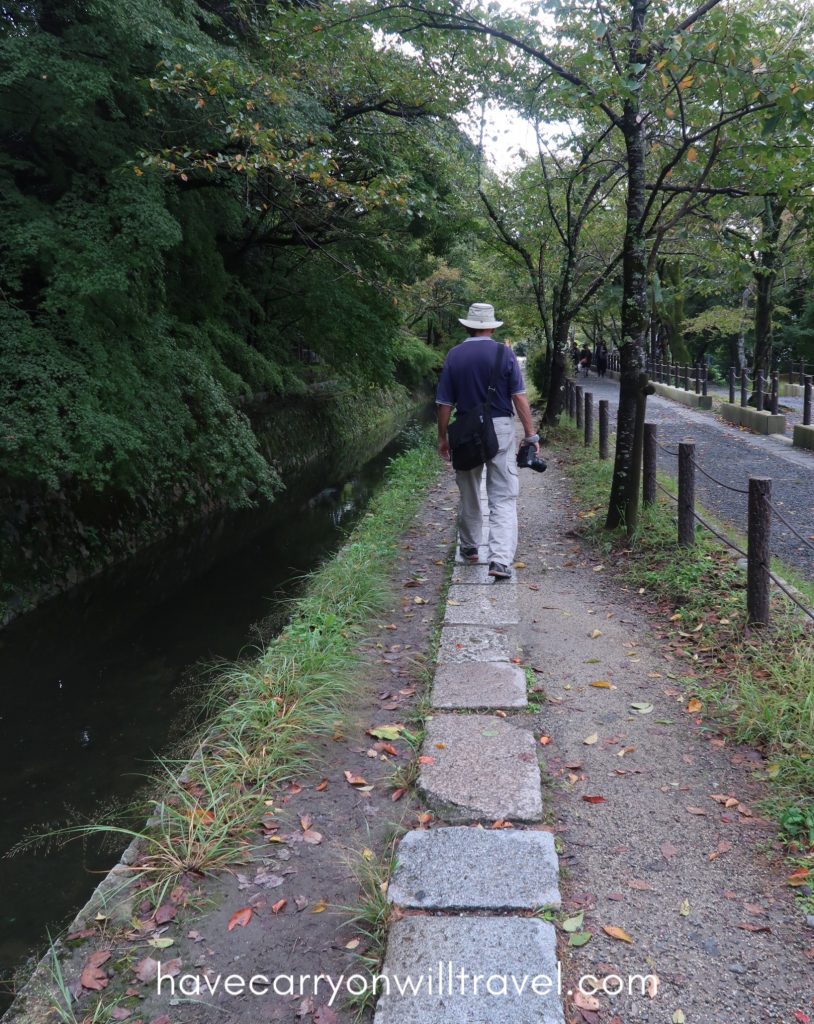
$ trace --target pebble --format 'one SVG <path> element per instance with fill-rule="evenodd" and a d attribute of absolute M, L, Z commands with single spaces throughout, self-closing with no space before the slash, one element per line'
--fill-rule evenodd
<path fill-rule="evenodd" d="M 806 923 L 809 928 L 814 928 L 814 914 L 806 914 Z"/>

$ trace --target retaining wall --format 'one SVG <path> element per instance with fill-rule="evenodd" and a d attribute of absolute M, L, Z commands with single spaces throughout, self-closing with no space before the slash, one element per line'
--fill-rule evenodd
<path fill-rule="evenodd" d="M 729 422 L 746 427 L 758 433 L 767 434 L 785 434 L 786 420 L 784 415 L 780 414 L 775 415 L 765 411 L 759 411 L 749 407 L 744 407 L 726 402 L 721 404 L 720 411 L 723 418 Z"/>

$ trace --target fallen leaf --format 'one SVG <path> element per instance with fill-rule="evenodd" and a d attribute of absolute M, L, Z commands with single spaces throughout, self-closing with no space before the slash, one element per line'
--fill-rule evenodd
<path fill-rule="evenodd" d="M 231 931 L 238 927 L 245 928 L 251 920 L 253 915 L 253 909 L 247 906 L 240 909 L 231 916 L 227 925 L 227 930 Z"/>
<path fill-rule="evenodd" d="M 594 688 L 612 690 L 617 688 L 607 680 L 597 680 L 599 681 L 591 682 L 589 685 Z"/>
<path fill-rule="evenodd" d="M 653 887 L 647 882 L 642 880 L 634 879 L 628 883 L 630 887 L 642 891 L 655 891 Z"/>
<path fill-rule="evenodd" d="M 382 740 L 398 740 L 406 727 L 402 724 L 393 724 L 373 727 L 367 730 L 367 734 L 374 738 Z"/>
<path fill-rule="evenodd" d="M 579 1008 L 591 1011 L 599 1009 L 600 1004 L 597 998 L 591 995 L 582 992 L 581 990 L 577 989 L 573 997 L 574 1005 Z"/>
<path fill-rule="evenodd" d="M 602 636 L 602 632 L 598 629 L 594 629 L 589 635 L 591 639 L 595 639 L 601 636 Z"/>
<path fill-rule="evenodd" d="M 545 746 L 551 744 L 551 737 L 546 735 L 541 736 L 539 741 L 541 745 Z"/>
<path fill-rule="evenodd" d="M 574 947 L 580 947 L 586 945 L 592 937 L 592 932 L 584 931 L 586 932 L 578 932 L 570 935 L 568 945 Z"/>
<path fill-rule="evenodd" d="M 689 916 L 691 910 L 689 900 L 685 898 L 680 905 L 679 912 L 681 916 Z"/>
<path fill-rule="evenodd" d="M 701 701 L 696 698 L 692 698 L 688 703 L 685 709 L 689 714 L 695 714 L 701 711 L 703 706 Z"/>
<path fill-rule="evenodd" d="M 318 1008 L 315 1013 L 313 1019 L 315 1024 L 335 1024 L 338 1020 L 337 1014 L 328 1005 L 323 1005 Z"/>
<path fill-rule="evenodd" d="M 323 840 L 323 836 L 319 833 L 311 829 L 307 829 L 303 834 L 302 838 L 305 843 L 311 845 L 319 845 Z"/>
<path fill-rule="evenodd" d="M 580 911 L 579 913 L 562 921 L 562 926 L 563 930 L 569 933 L 577 932 L 582 926 L 584 919 L 584 911 Z"/>
<path fill-rule="evenodd" d="M 711 861 L 715 860 L 724 853 L 729 852 L 732 848 L 732 843 L 726 840 L 721 840 L 718 844 L 715 850 L 708 855 L 708 860 Z"/>
<path fill-rule="evenodd" d="M 169 903 L 165 903 L 157 908 L 153 916 L 154 922 L 158 925 L 162 925 L 167 923 L 175 918 L 177 912 L 176 907 Z"/>
<path fill-rule="evenodd" d="M 271 906 L 272 913 L 276 915 L 283 911 L 286 906 L 288 902 L 286 898 L 282 898 Z"/>
<path fill-rule="evenodd" d="M 323 779 L 315 788 L 315 792 L 321 792 L 327 789 L 329 783 L 327 779 Z"/>
<path fill-rule="evenodd" d="M 686 1018 L 684 1013 L 682 1009 L 677 1009 L 672 1016 L 672 1024 L 686 1024 Z"/>
<path fill-rule="evenodd" d="M 80 983 L 83 988 L 92 991 L 101 991 L 109 985 L 109 979 L 107 973 L 101 968 L 112 956 L 111 950 L 106 949 L 97 951 L 90 955 L 84 965 L 80 978 Z"/>
<path fill-rule="evenodd" d="M 367 786 L 368 784 L 363 777 L 354 775 L 349 771 L 345 770 L 344 775 L 345 779 L 350 785 L 355 787 L 360 786 Z"/>
<path fill-rule="evenodd" d="M 620 941 L 630 944 L 634 942 L 633 938 L 626 932 L 622 929 L 616 926 L 607 926 L 603 925 L 602 930 L 608 935 Z"/>
<path fill-rule="evenodd" d="M 598 733 L 594 733 L 584 739 L 583 742 L 586 745 L 593 745 L 597 743 L 598 739 Z"/>
<path fill-rule="evenodd" d="M 311 912 L 315 914 L 324 912 L 327 908 L 328 905 L 326 900 L 321 899 L 313 906 Z"/>
<path fill-rule="evenodd" d="M 586 802 L 593 804 L 597 804 L 603 802 L 607 799 L 602 796 L 598 795 L 583 795 L 581 799 Z"/>
<path fill-rule="evenodd" d="M 420 765 L 425 765 L 430 766 L 434 765 L 435 761 L 434 757 L 427 755 L 419 756 L 417 760 Z"/>
<path fill-rule="evenodd" d="M 652 704 L 645 702 L 634 702 L 630 704 L 630 708 L 637 713 L 643 715 L 651 713 L 654 709 Z"/>
<path fill-rule="evenodd" d="M 665 859 L 670 860 L 679 852 L 677 848 L 669 842 L 666 842 L 661 845 L 660 849 Z"/>
<path fill-rule="evenodd" d="M 769 925 L 758 925 L 747 922 L 737 924 L 739 929 L 748 931 L 753 933 L 766 932 L 771 932 Z"/>
<path fill-rule="evenodd" d="M 156 949 L 165 949 L 171 947 L 174 943 L 174 939 L 170 937 L 162 936 L 160 937 L 156 937 L 149 939 L 147 944 Z"/>
<path fill-rule="evenodd" d="M 136 966 L 134 970 L 135 975 L 138 980 L 144 983 L 151 983 L 157 976 L 159 962 L 153 958 L 148 956 L 141 960 Z"/>
<path fill-rule="evenodd" d="M 391 795 L 391 801 L 396 802 L 402 798 L 406 791 L 406 788 L 396 788 Z"/>
<path fill-rule="evenodd" d="M 802 867 L 791 874 L 787 879 L 787 884 L 794 886 L 804 885 L 810 874 L 810 868 Z"/>
<path fill-rule="evenodd" d="M 360 938 L 353 938 L 349 942 L 345 944 L 345 948 L 349 950 L 353 950 L 357 948 L 360 944 Z"/>
<path fill-rule="evenodd" d="M 706 816 L 707 812 L 703 809 L 698 807 L 692 806 L 687 806 L 686 810 L 691 814 L 699 816 Z"/>

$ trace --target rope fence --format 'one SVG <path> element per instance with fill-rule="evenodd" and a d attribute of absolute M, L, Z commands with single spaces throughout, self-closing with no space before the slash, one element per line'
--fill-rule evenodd
<path fill-rule="evenodd" d="M 678 545 L 688 547 L 695 545 L 696 522 L 726 546 L 745 559 L 747 564 L 747 616 L 750 623 L 768 624 L 770 617 L 770 600 L 772 583 L 801 611 L 814 622 L 814 611 L 801 602 L 783 581 L 774 574 L 770 567 L 770 544 L 772 516 L 781 523 L 809 549 L 814 550 L 814 546 L 771 502 L 772 480 L 765 477 L 750 477 L 748 489 L 739 488 L 719 480 L 700 465 L 695 457 L 695 443 L 690 440 L 680 442 L 677 451 L 658 442 L 656 424 L 644 423 L 642 479 L 643 505 L 655 504 L 657 489 L 678 505 Z M 729 492 L 748 498 L 747 519 L 747 550 L 742 549 L 698 514 L 695 508 L 695 470 L 714 484 Z M 566 411 L 579 428 L 584 430 L 584 445 L 589 448 L 593 442 L 593 395 L 568 377 L 566 381 Z M 656 478 L 658 450 L 677 460 L 677 495 L 662 486 Z M 608 459 L 608 400 L 600 400 L 599 407 L 600 458 Z M 741 377 L 742 385 L 746 377 L 745 370 Z M 771 387 L 776 391 L 776 380 Z"/>

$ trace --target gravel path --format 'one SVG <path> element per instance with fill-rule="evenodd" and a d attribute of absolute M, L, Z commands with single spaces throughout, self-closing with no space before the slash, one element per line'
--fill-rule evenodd
<path fill-rule="evenodd" d="M 810 547 L 794 536 L 784 524 L 776 520 L 773 524 L 772 551 L 807 579 L 814 578 L 814 454 L 788 447 L 785 442 L 744 431 L 725 423 L 713 414 L 690 409 L 668 399 L 652 396 L 648 400 L 647 420 L 659 425 L 659 444 L 676 452 L 678 441 L 693 439 L 696 444 L 696 461 L 707 472 L 732 487 L 747 489 L 749 475 L 771 477 L 773 486 L 773 505 L 809 541 Z M 696 473 L 696 492 L 699 502 L 721 519 L 745 534 L 747 502 L 746 496 L 728 491 Z M 592 378 L 579 380 L 580 385 L 593 394 L 595 404 L 604 397 L 610 401 L 612 431 L 614 426 L 618 404 L 618 383 Z M 659 450 L 659 470 L 675 477 L 677 459 Z M 795 399 L 783 399 L 791 404 Z"/>
<path fill-rule="evenodd" d="M 814 935 L 784 878 L 789 873 L 773 840 L 773 828 L 756 812 L 764 790 L 756 778 L 763 764 L 760 754 L 717 735 L 703 714 L 686 714 L 689 691 L 676 680 L 689 672 L 662 643 L 670 612 L 615 584 L 598 554 L 577 539 L 578 519 L 557 465 L 543 475 L 525 477 L 521 494 L 518 599 L 524 655 L 546 697 L 534 724 L 545 736 L 549 807 L 561 849 L 563 916 L 582 915 L 580 948 L 560 937 L 566 992 L 587 975 L 608 979 L 607 993 L 582 1007 L 566 996 L 567 1020 L 581 1024 L 663 1024 L 685 1020 L 690 1024 L 792 1024 L 808 1020 L 814 1005 Z M 650 999 L 633 977 L 657 974 L 659 994 Z M 730 810 L 721 805 L 721 797 L 737 798 Z"/>

